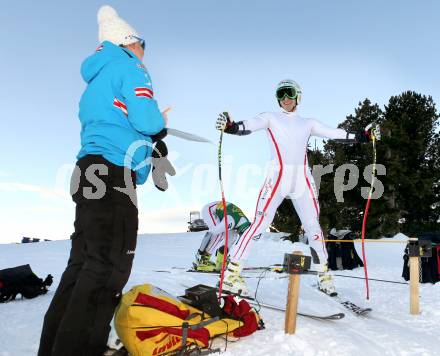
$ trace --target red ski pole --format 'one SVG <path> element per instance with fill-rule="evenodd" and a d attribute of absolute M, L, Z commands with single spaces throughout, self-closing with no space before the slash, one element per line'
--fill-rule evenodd
<path fill-rule="evenodd" d="M 364 269 L 366 288 L 366 299 L 369 300 L 369 286 L 367 265 L 365 249 L 365 240 L 366 226 L 368 217 L 368 213 L 371 203 L 371 199 L 375 181 L 376 175 L 376 144 L 375 146 L 376 141 L 376 137 L 380 140 L 380 133 L 379 128 L 377 125 L 376 128 L 371 130 L 371 135 L 373 147 L 373 161 L 372 176 L 372 180 L 369 192 L 367 203 L 365 209 L 363 218 L 362 231 L 362 256 L 364 265 Z"/>

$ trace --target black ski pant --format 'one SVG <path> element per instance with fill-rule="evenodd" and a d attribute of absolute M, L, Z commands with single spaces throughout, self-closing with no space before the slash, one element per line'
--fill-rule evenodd
<path fill-rule="evenodd" d="M 113 165 L 99 156 L 87 156 L 76 163 L 83 173 L 90 164 L 103 163 L 108 167 L 108 176 L 98 176 L 105 182 L 107 190 L 101 199 L 87 199 L 81 196 L 82 187 L 91 186 L 82 173 L 78 192 L 72 196 L 76 204 L 75 230 L 71 237 L 71 249 L 68 263 L 52 301 L 45 316 L 38 354 L 40 356 L 99 356 L 105 351 L 110 330 L 110 323 L 124 287 L 130 275 L 136 244 L 138 221 L 138 212 L 136 207 L 126 195 L 112 190 L 111 186 L 118 186 L 123 180 L 123 168 Z"/>

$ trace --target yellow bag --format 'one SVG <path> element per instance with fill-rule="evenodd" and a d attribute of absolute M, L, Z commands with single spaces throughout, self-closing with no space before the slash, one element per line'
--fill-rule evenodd
<path fill-rule="evenodd" d="M 123 296 L 115 314 L 115 328 L 120 339 L 131 356 L 139 356 L 173 354 L 182 348 L 183 323 L 187 322 L 189 326 L 198 324 L 204 321 L 209 321 L 210 316 L 191 306 L 162 290 L 150 284 L 144 284 L 133 288 Z M 201 348 L 208 347 L 210 339 L 218 335 L 235 333 L 239 336 L 245 336 L 255 331 L 254 323 L 258 324 L 260 320 L 257 313 L 249 309 L 245 318 L 238 320 L 223 318 L 195 330 L 187 329 L 186 346 L 196 345 Z M 250 330 L 248 324 L 252 324 Z M 242 301 L 248 306 L 247 302 Z"/>

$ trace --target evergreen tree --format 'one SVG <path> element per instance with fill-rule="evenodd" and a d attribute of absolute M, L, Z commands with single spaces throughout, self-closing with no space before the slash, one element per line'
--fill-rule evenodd
<path fill-rule="evenodd" d="M 388 148 L 388 155 L 386 156 L 387 174 L 394 193 L 393 199 L 399 211 L 402 224 L 401 229 L 404 233 L 411 234 L 428 230 L 434 230 L 440 228 L 437 222 L 439 215 L 439 209 L 438 184 L 440 179 L 439 172 L 439 146 L 440 141 L 436 132 L 439 117 L 432 98 L 408 91 L 398 96 L 392 97 L 385 109 L 384 120 L 390 133 L 384 141 Z"/>
<path fill-rule="evenodd" d="M 361 190 L 369 188 L 371 180 L 366 182 L 365 178 L 370 179 L 372 170 L 368 167 L 373 163 L 372 144 L 342 144 L 329 140 L 324 147 L 325 156 L 328 157 L 328 161 L 334 163 L 334 174 L 324 176 L 321 192 L 325 194 L 325 200 L 321 195 L 320 200 L 322 205 L 321 220 L 332 221 L 332 227 L 340 229 L 349 229 L 359 234 L 361 230 L 366 199 L 362 195 Z M 370 123 L 381 124 L 383 114 L 377 104 L 373 104 L 366 98 L 355 110 L 355 115 L 349 115 L 339 127 L 349 132 L 360 132 Z M 392 209 L 383 197 L 372 201 L 372 208 L 369 213 L 367 228 L 369 238 L 393 232 L 397 225 L 397 215 L 391 220 L 396 222 L 394 227 L 388 226 L 388 220 L 392 215 Z M 355 188 L 336 194 L 340 184 L 348 185 L 350 179 L 355 182 L 355 174 L 359 174 Z M 343 171 L 347 164 L 355 166 L 354 171 L 346 170 L 343 182 L 338 182 L 335 175 L 338 169 Z M 380 158 L 383 154 L 384 148 L 377 144 L 377 163 L 381 163 Z M 343 202 L 337 201 L 335 194 L 343 198 Z M 379 181 L 383 182 L 383 176 L 378 176 Z M 331 206 L 325 206 L 326 202 Z M 375 184 L 376 189 L 379 184 Z"/>
<path fill-rule="evenodd" d="M 429 160 L 430 164 L 429 169 L 437 175 L 434 177 L 433 192 L 434 201 L 433 208 L 433 219 L 435 220 L 433 230 L 439 230 L 440 218 L 440 133 L 437 132 L 433 137 L 432 143 L 429 148 L 427 156 Z"/>

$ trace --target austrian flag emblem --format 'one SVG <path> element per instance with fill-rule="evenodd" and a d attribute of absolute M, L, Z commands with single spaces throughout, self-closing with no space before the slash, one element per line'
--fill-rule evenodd
<path fill-rule="evenodd" d="M 146 87 L 137 87 L 139 88 L 135 88 L 135 95 L 141 97 L 146 97 L 150 99 L 152 99 L 154 94 L 152 90 Z"/>
<path fill-rule="evenodd" d="M 127 116 L 128 116 L 127 106 L 121 101 L 116 98 L 114 98 L 114 100 L 113 105 L 118 108 Z"/>

